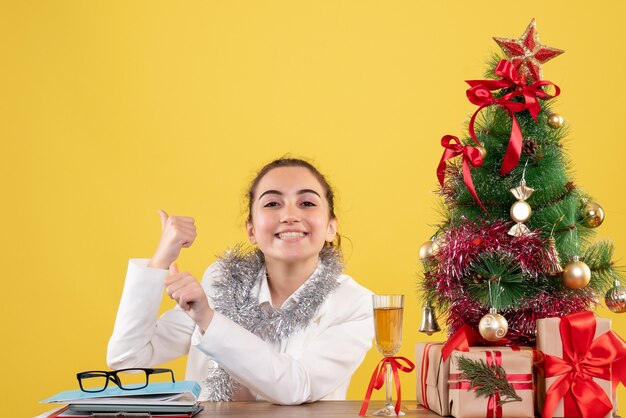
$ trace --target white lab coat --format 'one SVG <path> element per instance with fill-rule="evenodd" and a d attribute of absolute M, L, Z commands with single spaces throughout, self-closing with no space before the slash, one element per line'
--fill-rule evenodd
<path fill-rule="evenodd" d="M 124 288 L 113 333 L 108 345 L 107 362 L 112 369 L 135 367 L 152 367 L 187 354 L 186 380 L 197 380 L 203 387 L 208 369 L 219 364 L 255 398 L 279 404 L 297 404 L 322 400 L 340 400 L 345 398 L 350 379 L 370 348 L 374 332 L 372 314 L 371 292 L 343 273 L 337 280 L 341 283 L 336 290 L 328 295 L 307 327 L 294 333 L 287 339 L 274 343 L 266 342 L 217 311 L 203 336 L 192 319 L 177 306 L 157 318 L 168 270 L 147 267 L 148 259 L 130 259 Z M 271 307 L 271 300 L 264 267 L 259 273 L 259 283 L 251 291 L 265 310 Z M 213 263 L 204 273 L 202 284 L 212 307 L 214 297 L 213 283 L 222 278 L 217 263 Z M 297 301 L 299 288 L 284 304 Z"/>

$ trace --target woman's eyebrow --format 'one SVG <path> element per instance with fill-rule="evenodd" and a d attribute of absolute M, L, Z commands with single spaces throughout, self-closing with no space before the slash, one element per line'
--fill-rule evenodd
<path fill-rule="evenodd" d="M 270 194 L 273 194 L 281 196 L 283 195 L 283 193 L 277 190 L 270 189 L 262 193 L 259 197 L 260 200 L 263 196 Z M 299 195 L 310 193 L 314 194 L 321 198 L 320 194 L 314 190 L 312 189 L 302 189 L 297 192 L 298 196 Z"/>
<path fill-rule="evenodd" d="M 277 190 L 271 190 L 271 189 L 262 193 L 259 197 L 259 199 L 263 197 L 265 195 L 270 194 L 274 194 L 282 196 L 283 194 L 283 193 Z"/>
<path fill-rule="evenodd" d="M 319 197 L 321 197 L 319 193 L 312 189 L 303 189 L 298 191 L 298 195 L 309 193 L 311 193 L 317 195 Z"/>

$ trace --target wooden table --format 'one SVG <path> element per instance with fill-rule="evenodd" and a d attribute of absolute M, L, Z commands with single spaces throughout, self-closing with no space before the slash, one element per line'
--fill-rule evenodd
<path fill-rule="evenodd" d="M 209 402 L 203 403 L 204 409 L 196 418 L 228 417 L 289 418 L 331 418 L 348 417 L 359 418 L 359 413 L 362 403 L 361 401 L 322 401 L 313 403 L 294 406 L 280 406 L 264 402 Z M 416 401 L 405 401 L 402 405 L 402 411 L 409 417 L 431 418 L 440 416 L 417 405 Z M 379 401 L 371 401 L 366 416 L 370 416 L 375 411 L 381 408 L 385 402 Z"/>

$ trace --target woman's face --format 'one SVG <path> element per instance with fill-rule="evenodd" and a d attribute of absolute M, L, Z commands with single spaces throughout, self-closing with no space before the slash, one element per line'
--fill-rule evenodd
<path fill-rule="evenodd" d="M 250 241 L 258 246 L 267 260 L 280 261 L 288 263 L 305 262 L 318 257 L 325 242 L 333 242 L 337 229 L 337 219 L 330 219 L 329 208 L 322 185 L 308 169 L 303 167 L 281 167 L 270 170 L 257 184 L 251 209 L 252 219 L 247 225 L 247 230 Z"/>

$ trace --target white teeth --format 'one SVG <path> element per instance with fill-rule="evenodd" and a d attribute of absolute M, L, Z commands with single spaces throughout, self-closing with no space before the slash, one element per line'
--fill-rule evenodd
<path fill-rule="evenodd" d="M 280 239 L 284 239 L 295 238 L 304 237 L 305 235 L 305 233 L 301 232 L 283 232 L 278 235 Z"/>

